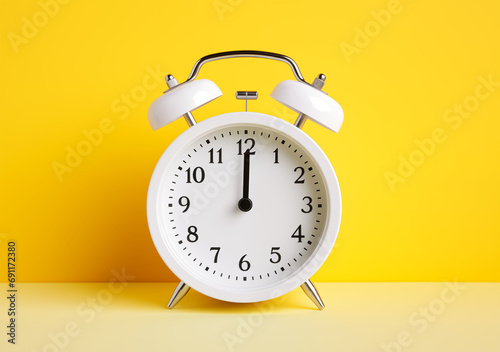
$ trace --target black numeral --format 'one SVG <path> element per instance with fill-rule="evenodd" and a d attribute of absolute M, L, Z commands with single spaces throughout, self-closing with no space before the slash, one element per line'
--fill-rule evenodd
<path fill-rule="evenodd" d="M 239 263 L 239 269 L 242 271 L 248 271 L 250 268 L 251 267 L 250 262 L 244 259 L 247 255 L 246 253 L 240 260 Z"/>
<path fill-rule="evenodd" d="M 184 214 L 189 208 L 190 206 L 190 201 L 188 197 L 186 196 L 181 196 L 178 201 L 179 205 L 185 207 L 185 209 L 183 211 Z"/>
<path fill-rule="evenodd" d="M 279 252 L 277 251 L 281 248 L 279 247 L 272 247 L 271 251 L 271 255 L 277 255 L 276 260 L 273 260 L 273 258 L 270 258 L 270 262 L 274 264 L 279 263 L 281 259 L 281 256 Z"/>
<path fill-rule="evenodd" d="M 188 227 L 188 231 L 187 240 L 190 242 L 195 242 L 198 240 L 197 227 L 195 226 L 190 226 Z"/>
<path fill-rule="evenodd" d="M 251 152 L 255 145 L 255 140 L 252 138 L 247 138 L 243 143 L 243 141 L 241 138 L 237 143 L 239 147 L 239 150 L 238 155 L 242 155 L 242 144 L 250 144 L 250 147 L 247 149 L 252 156 L 253 154 L 254 156 L 255 152 Z"/>
<path fill-rule="evenodd" d="M 218 258 L 220 250 L 220 247 L 211 247 L 210 250 L 211 251 L 215 250 L 216 252 L 214 258 L 214 263 L 217 263 L 218 262 Z"/>
<path fill-rule="evenodd" d="M 277 164 L 279 163 L 278 158 L 278 148 L 276 148 L 273 152 L 275 156 L 275 158 L 274 163 Z"/>
<path fill-rule="evenodd" d="M 307 201 L 307 204 L 305 206 L 307 207 L 306 211 L 305 209 L 301 209 L 302 212 L 305 213 L 310 213 L 312 211 L 313 207 L 311 203 L 312 203 L 312 197 L 308 196 L 304 196 L 306 197 L 302 197 L 304 198 L 302 199 Z"/>
<path fill-rule="evenodd" d="M 217 163 L 221 164 L 222 162 L 222 148 L 221 148 L 215 152 L 218 156 L 218 161 Z M 209 163 L 213 164 L 214 162 L 214 150 L 213 148 L 209 150 L 209 153 L 210 159 Z"/>
<path fill-rule="evenodd" d="M 303 184 L 305 181 L 301 178 L 304 176 L 304 172 L 305 172 L 304 168 L 299 166 L 294 169 L 294 172 L 298 172 L 296 171 L 299 170 L 300 174 L 297 179 L 296 179 L 294 183 L 297 184 Z"/>
<path fill-rule="evenodd" d="M 191 183 L 191 178 L 193 179 L 195 183 L 200 183 L 204 181 L 205 177 L 205 172 L 203 168 L 201 167 L 195 167 L 191 173 L 191 168 L 189 168 L 186 170 L 187 178 L 187 183 Z"/>
<path fill-rule="evenodd" d="M 306 236 L 302 235 L 301 226 L 300 224 L 298 227 L 292 235 L 291 237 L 293 238 L 297 238 L 299 243 L 301 243 L 303 238 Z"/>

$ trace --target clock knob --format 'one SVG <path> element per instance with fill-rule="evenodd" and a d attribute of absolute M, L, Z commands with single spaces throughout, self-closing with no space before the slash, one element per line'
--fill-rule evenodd
<path fill-rule="evenodd" d="M 219 97 L 223 94 L 215 83 L 207 79 L 200 79 L 182 83 L 178 85 L 174 77 L 169 74 L 166 78 L 170 88 L 161 96 L 152 102 L 148 110 L 148 119 L 151 126 L 154 130 L 158 129 L 174 121 L 183 116 L 185 116 L 190 126 L 195 123 L 190 113 L 192 111 Z"/>
<path fill-rule="evenodd" d="M 336 101 L 314 86 L 303 82 L 289 80 L 285 80 L 278 84 L 271 93 L 271 97 L 284 105 L 297 112 L 305 115 L 310 119 L 323 126 L 337 133 L 343 123 L 344 115 L 342 108 Z"/>

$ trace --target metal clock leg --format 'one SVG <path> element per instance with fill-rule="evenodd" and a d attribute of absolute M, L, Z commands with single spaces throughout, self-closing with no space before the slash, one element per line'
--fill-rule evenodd
<path fill-rule="evenodd" d="M 187 294 L 190 289 L 190 287 L 182 281 L 181 281 L 176 288 L 169 301 L 167 306 L 169 309 L 173 309 L 178 302 Z"/>
<path fill-rule="evenodd" d="M 302 284 L 301 287 L 306 295 L 313 301 L 319 310 L 323 310 L 325 306 L 317 290 L 313 284 L 310 280 L 308 280 Z"/>

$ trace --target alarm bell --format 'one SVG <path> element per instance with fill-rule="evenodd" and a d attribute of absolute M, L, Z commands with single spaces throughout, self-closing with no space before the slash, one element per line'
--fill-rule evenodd
<path fill-rule="evenodd" d="M 169 89 L 152 103 L 148 111 L 148 120 L 154 131 L 184 116 L 189 126 L 193 126 L 196 122 L 191 114 L 192 111 L 206 104 L 223 94 L 215 83 L 207 79 L 195 80 L 201 67 L 205 63 L 222 59 L 241 57 L 249 57 L 271 59 L 287 63 L 291 68 L 297 81 L 287 80 L 280 82 L 271 93 L 271 97 L 284 105 L 300 114 L 294 125 L 301 129 L 305 121 L 309 118 L 320 125 L 333 131 L 338 132 L 343 122 L 344 115 L 342 109 L 338 103 L 321 90 L 326 77 L 322 74 L 318 75 L 312 84 L 306 83 L 296 63 L 290 57 L 270 52 L 248 51 L 236 51 L 224 52 L 208 55 L 197 61 L 186 81 L 178 85 L 173 75 L 167 75 L 166 79 Z"/>
<path fill-rule="evenodd" d="M 341 106 L 333 99 L 320 90 L 311 85 L 296 81 L 290 80 L 286 80 L 281 82 L 275 87 L 270 96 L 274 99 L 291 109 L 306 116 L 320 125 L 333 131 L 338 132 L 343 122 L 344 115 Z"/>
<path fill-rule="evenodd" d="M 151 126 L 154 130 L 158 129 L 172 122 L 222 95 L 221 91 L 215 83 L 207 79 L 201 79 L 183 83 L 179 85 L 175 85 L 175 78 L 169 75 L 167 78 L 167 84 L 172 87 L 166 91 L 162 96 L 153 101 L 148 110 L 148 119 Z"/>

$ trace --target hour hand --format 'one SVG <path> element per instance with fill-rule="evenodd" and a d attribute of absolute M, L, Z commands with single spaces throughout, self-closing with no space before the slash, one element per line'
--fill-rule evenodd
<path fill-rule="evenodd" d="M 243 180 L 243 197 L 239 200 L 238 205 L 239 209 L 244 212 L 247 212 L 252 209 L 253 204 L 249 196 L 249 186 L 250 164 L 250 156 L 251 154 L 248 148 L 244 153 Z"/>

